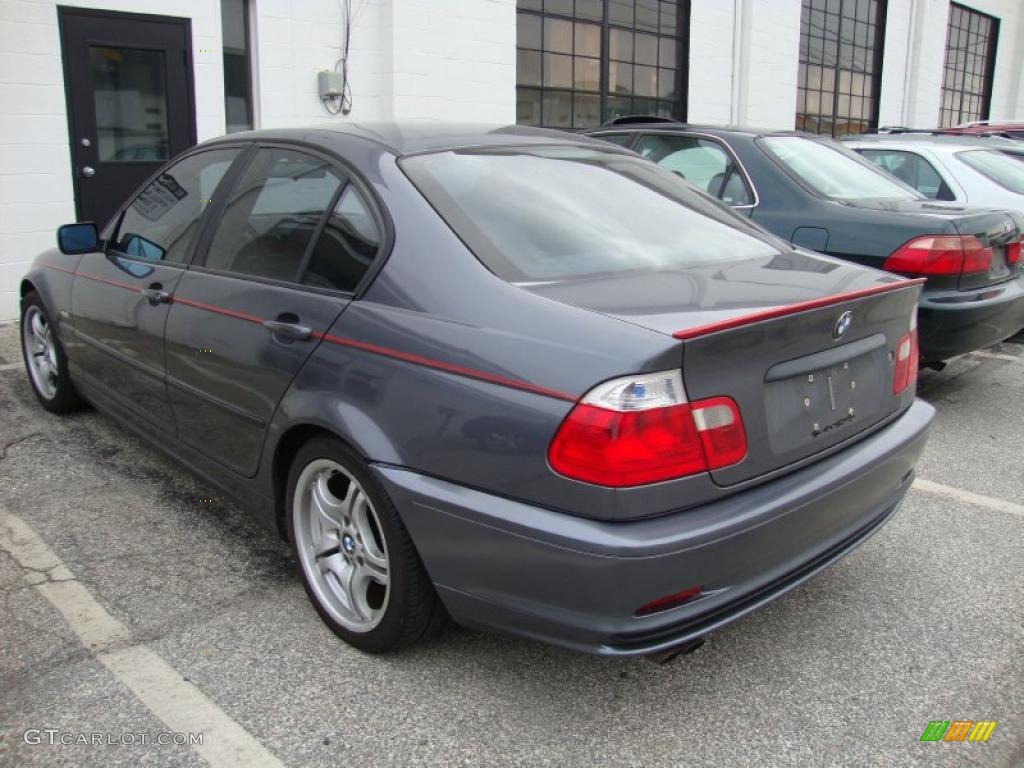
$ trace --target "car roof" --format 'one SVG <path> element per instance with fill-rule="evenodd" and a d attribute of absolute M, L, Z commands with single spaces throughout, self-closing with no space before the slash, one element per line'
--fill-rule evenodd
<path fill-rule="evenodd" d="M 477 123 L 462 123 L 426 120 L 412 120 L 404 122 L 350 122 L 334 121 L 294 128 L 262 129 L 226 135 L 212 141 L 263 140 L 303 141 L 309 143 L 322 143 L 328 147 L 343 140 L 354 138 L 371 142 L 396 155 L 403 155 L 443 150 L 492 146 L 561 145 L 583 145 L 608 150 L 609 144 L 580 134 L 527 126 Z"/>

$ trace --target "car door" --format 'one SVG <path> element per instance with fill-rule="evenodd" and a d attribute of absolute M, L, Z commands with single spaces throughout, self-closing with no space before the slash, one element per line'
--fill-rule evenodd
<path fill-rule="evenodd" d="M 633 147 L 641 156 L 677 173 L 702 190 L 722 201 L 738 212 L 748 216 L 756 201 L 751 187 L 743 171 L 733 156 L 722 143 L 709 137 L 690 135 L 650 133 L 641 135 Z"/>
<path fill-rule="evenodd" d="M 121 212 L 108 232 L 104 250 L 84 255 L 78 265 L 72 293 L 71 309 L 75 340 L 74 361 L 87 378 L 118 404 L 145 421 L 173 433 L 174 424 L 165 388 L 164 329 L 171 298 L 184 271 L 211 199 L 242 148 L 234 146 L 196 152 L 168 166 L 154 177 Z"/>
<path fill-rule="evenodd" d="M 181 441 L 242 476 L 255 475 L 266 428 L 283 394 L 326 330 L 342 312 L 376 254 L 382 229 L 364 188 L 325 156 L 287 146 L 262 144 L 252 156 L 231 189 L 218 219 L 207 228 L 193 264 L 179 282 L 167 324 L 168 389 Z"/>

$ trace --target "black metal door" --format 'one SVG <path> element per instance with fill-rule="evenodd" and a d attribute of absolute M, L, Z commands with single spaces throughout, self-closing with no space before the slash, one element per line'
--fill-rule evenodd
<path fill-rule="evenodd" d="M 189 20 L 169 17 L 67 8 L 61 7 L 59 15 L 77 216 L 80 220 L 93 221 L 102 227 L 132 192 L 170 158 L 196 143 L 192 79 L 191 29 Z"/>

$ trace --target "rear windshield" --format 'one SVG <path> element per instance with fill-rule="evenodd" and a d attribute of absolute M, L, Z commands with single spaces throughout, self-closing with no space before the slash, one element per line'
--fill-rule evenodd
<path fill-rule="evenodd" d="M 877 199 L 913 200 L 922 197 L 866 162 L 847 152 L 822 141 L 795 136 L 775 136 L 762 139 L 763 143 L 782 164 L 820 195 L 828 198 L 848 200 Z"/>
<path fill-rule="evenodd" d="M 680 268 L 713 263 L 725 263 L 779 254 L 781 243 L 694 188 L 675 174 L 630 154 L 579 147 L 490 148 L 450 151 L 408 157 L 401 161 L 402 168 L 458 235 L 494 273 L 511 282 L 552 281 L 619 272 Z"/>
<path fill-rule="evenodd" d="M 991 150 L 974 150 L 957 153 L 958 158 L 993 181 L 1006 189 L 1019 194 L 1024 194 L 1024 163 L 1014 162 L 1012 157 L 1002 152 Z"/>

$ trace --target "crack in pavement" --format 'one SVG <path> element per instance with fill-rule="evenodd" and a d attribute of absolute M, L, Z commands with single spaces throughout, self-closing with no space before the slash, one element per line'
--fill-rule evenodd
<path fill-rule="evenodd" d="M 7 451 L 11 448 L 34 437 L 38 437 L 43 436 L 43 433 L 39 431 L 35 431 L 19 437 L 7 442 L 0 447 L 0 461 L 1 461 L 7 458 Z"/>

